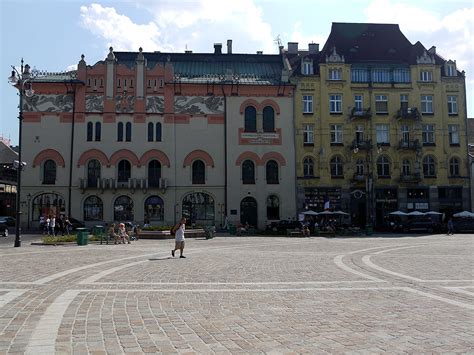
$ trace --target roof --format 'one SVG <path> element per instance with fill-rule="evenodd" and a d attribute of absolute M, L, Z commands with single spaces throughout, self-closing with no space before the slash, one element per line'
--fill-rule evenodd
<path fill-rule="evenodd" d="M 173 65 L 175 81 L 186 82 L 204 83 L 209 82 L 219 82 L 229 79 L 229 74 L 234 81 L 245 84 L 257 84 L 274 85 L 280 83 L 283 65 L 281 56 L 277 55 L 249 54 L 225 54 L 203 53 L 172 53 L 150 52 L 142 52 L 146 60 L 147 68 L 152 68 L 158 64 L 164 65 L 165 63 L 169 62 Z M 114 52 L 117 63 L 126 65 L 131 68 L 135 66 L 138 52 Z"/>
<path fill-rule="evenodd" d="M 7 145 L 0 140 L 0 163 L 12 163 L 14 160 L 18 160 L 18 154 L 14 151 Z"/>

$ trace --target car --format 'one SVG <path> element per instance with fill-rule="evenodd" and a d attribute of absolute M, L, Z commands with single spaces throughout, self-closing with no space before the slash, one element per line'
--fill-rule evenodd
<path fill-rule="evenodd" d="M 454 218 L 453 221 L 454 231 L 458 233 L 461 232 L 470 232 L 474 231 L 474 219 L 472 218 Z"/>
<path fill-rule="evenodd" d="M 4 223 L 8 226 L 12 227 L 16 225 L 16 219 L 14 217 L 8 216 L 0 216 L 0 223 Z"/>
<path fill-rule="evenodd" d="M 417 218 L 409 220 L 403 225 L 403 232 L 409 232 L 413 231 L 420 232 L 424 231 L 429 233 L 438 232 L 442 231 L 442 225 L 438 222 L 433 221 L 430 217 L 420 217 L 422 218 Z"/>
<path fill-rule="evenodd" d="M 85 228 L 85 226 L 84 222 L 83 222 L 71 217 L 68 217 L 69 220 L 72 225 L 72 230 L 76 230 L 78 228 Z"/>
<path fill-rule="evenodd" d="M 0 222 L 0 235 L 4 237 L 8 237 L 9 233 L 7 224 L 5 223 Z"/>

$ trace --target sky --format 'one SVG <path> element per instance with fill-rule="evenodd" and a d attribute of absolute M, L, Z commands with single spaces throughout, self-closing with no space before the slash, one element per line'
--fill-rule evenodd
<path fill-rule="evenodd" d="M 287 42 L 298 42 L 300 48 L 306 49 L 309 42 L 319 43 L 322 49 L 333 22 L 395 23 L 400 25 L 401 30 L 412 44 L 419 41 L 427 48 L 435 45 L 439 54 L 446 59 L 456 60 L 458 69 L 466 71 L 468 117 L 474 117 L 474 0 L 449 1 L 433 0 L 402 1 L 388 0 L 253 0 L 123 0 L 119 1 L 105 0 L 96 1 L 64 0 L 0 0 L 0 67 L 5 79 L 0 81 L 0 136 L 11 140 L 12 145 L 18 144 L 18 92 L 8 82 L 12 65 L 19 67 L 21 58 L 33 68 L 54 72 L 67 70 L 75 67 L 84 53 L 87 64 L 92 65 L 106 57 L 110 46 L 119 51 L 138 51 L 140 46 L 145 51 L 170 51 L 183 52 L 187 49 L 196 52 L 212 52 L 214 43 L 222 43 L 225 52 L 227 39 L 233 39 L 233 53 L 254 53 L 260 49 L 266 54 L 276 54 L 278 50 L 277 37 L 287 49 Z"/>

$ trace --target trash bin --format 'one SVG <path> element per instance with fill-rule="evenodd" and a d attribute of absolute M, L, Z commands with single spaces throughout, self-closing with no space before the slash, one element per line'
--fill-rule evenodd
<path fill-rule="evenodd" d="M 232 224 L 229 224 L 228 226 L 228 230 L 230 234 L 235 235 L 236 233 L 236 226 Z"/>
<path fill-rule="evenodd" d="M 105 236 L 105 228 L 101 225 L 97 225 L 93 227 L 93 232 L 92 234 L 97 237 L 100 238 L 100 243 L 101 245 Z M 106 244 L 108 244 L 108 238 L 105 238 Z"/>
<path fill-rule="evenodd" d="M 84 228 L 78 228 L 76 229 L 77 233 L 77 244 L 81 246 L 89 244 L 88 243 L 88 233 L 89 235 L 88 229 Z"/>
<path fill-rule="evenodd" d="M 371 225 L 366 225 L 366 234 L 367 236 L 371 236 L 373 233 L 373 226 Z"/>
<path fill-rule="evenodd" d="M 318 236 L 320 235 L 320 228 L 319 227 L 315 227 L 314 232 L 315 230 L 315 235 Z"/>

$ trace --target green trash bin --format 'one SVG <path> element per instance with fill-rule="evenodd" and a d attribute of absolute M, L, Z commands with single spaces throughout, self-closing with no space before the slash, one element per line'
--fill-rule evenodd
<path fill-rule="evenodd" d="M 89 244 L 88 243 L 88 233 L 89 235 L 88 229 L 84 228 L 78 228 L 76 229 L 77 233 L 77 244 L 81 246 Z"/>
<path fill-rule="evenodd" d="M 373 232 L 373 226 L 371 225 L 366 225 L 366 235 L 368 236 L 372 236 Z"/>
<path fill-rule="evenodd" d="M 228 230 L 230 234 L 235 235 L 236 233 L 236 226 L 232 224 L 229 224 L 228 226 Z"/>
<path fill-rule="evenodd" d="M 97 225 L 93 227 L 93 232 L 92 234 L 97 237 L 100 238 L 100 244 L 104 243 L 103 242 L 104 237 L 106 237 L 105 234 L 105 228 L 101 225 Z M 108 244 L 108 238 L 105 238 L 106 244 Z"/>

